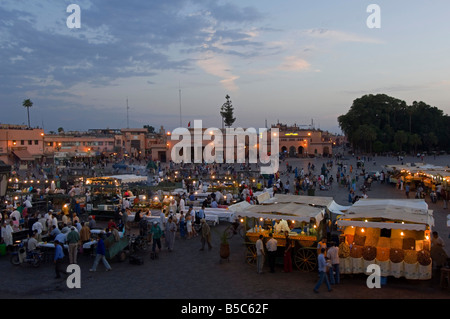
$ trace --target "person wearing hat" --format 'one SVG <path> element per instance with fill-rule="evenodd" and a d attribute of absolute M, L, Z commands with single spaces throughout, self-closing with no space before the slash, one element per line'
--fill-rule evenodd
<path fill-rule="evenodd" d="M 156 247 L 157 245 L 160 252 L 161 250 L 161 241 L 162 231 L 157 221 L 153 221 L 153 224 L 149 232 L 149 233 L 152 237 L 152 252 L 155 253 L 156 251 Z"/>
<path fill-rule="evenodd" d="M 205 245 L 206 242 L 210 251 L 212 249 L 211 240 L 211 231 L 209 226 L 204 218 L 202 218 L 201 221 L 201 238 L 202 248 L 199 250 L 203 252 Z"/>
<path fill-rule="evenodd" d="M 69 246 L 69 263 L 72 264 L 77 264 L 77 259 L 78 245 L 80 241 L 80 236 L 78 232 L 76 230 L 74 226 L 70 227 L 70 231 L 67 235 L 66 239 Z"/>

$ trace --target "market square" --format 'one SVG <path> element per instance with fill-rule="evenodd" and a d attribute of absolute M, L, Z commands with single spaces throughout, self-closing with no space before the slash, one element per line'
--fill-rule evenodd
<path fill-rule="evenodd" d="M 115 300 L 140 300 L 152 311 L 164 307 L 166 317 L 244 315 L 281 316 L 281 308 L 289 315 L 305 316 L 308 302 L 315 315 L 336 315 L 348 300 L 365 311 L 398 309 L 402 306 L 365 308 L 361 301 L 383 301 L 449 300 L 450 293 L 450 133 L 448 16 L 450 2 L 379 1 L 375 3 L 286 1 L 189 0 L 147 1 L 81 0 L 73 4 L 59 1 L 0 1 L 0 111 L 0 298 L 9 302 L 54 300 L 99 302 L 96 308 L 114 313 Z"/>
<path fill-rule="evenodd" d="M 188 297 L 187 291 L 196 291 L 195 298 L 204 299 L 229 299 L 254 298 L 258 299 L 297 298 L 317 298 L 312 289 L 315 284 L 317 272 L 304 272 L 296 269 L 291 273 L 282 273 L 283 266 L 277 265 L 275 274 L 269 273 L 267 263 L 264 267 L 267 272 L 262 275 L 255 274 L 256 266 L 246 263 L 246 249 L 245 240 L 237 235 L 230 239 L 230 259 L 224 262 L 219 254 L 221 234 L 231 223 L 222 220 L 216 225 L 211 225 L 212 239 L 212 251 L 199 251 L 201 244 L 199 237 L 184 240 L 177 233 L 173 253 L 163 249 L 157 259 L 151 259 L 149 253 L 144 253 L 144 265 L 132 265 L 127 260 L 123 262 L 114 261 L 110 263 L 114 271 L 104 272 L 103 265 L 99 264 L 99 272 L 93 273 L 88 271 L 94 260 L 92 255 L 80 255 L 78 260 L 81 270 L 81 289 L 68 289 L 65 280 L 55 280 L 52 263 L 44 263 L 38 268 L 13 266 L 4 255 L 1 263 L 2 271 L 10 273 L 5 279 L 5 288 L 1 295 L 8 298 L 121 298 L 126 294 L 127 298 L 172 299 L 184 299 Z M 372 299 L 401 298 L 420 299 L 433 298 L 448 298 L 448 289 L 440 288 L 440 279 L 436 273 L 430 280 L 410 280 L 388 276 L 386 284 L 379 289 L 368 289 L 366 283 L 367 276 L 363 274 L 348 275 L 342 274 L 340 285 L 334 285 L 332 293 L 327 293 L 323 286 L 319 298 L 367 298 Z M 433 230 L 437 230 L 445 242 L 446 249 L 449 244 L 448 227 L 446 223 L 447 214 L 442 201 L 432 202 L 426 199 L 435 219 Z M 371 188 L 367 193 L 370 199 L 405 199 L 405 193 L 392 185 L 374 182 Z M 317 190 L 315 196 L 331 196 L 339 205 L 348 206 L 348 191 L 346 187 L 341 187 L 335 182 L 331 190 L 323 191 Z M 307 169 L 307 163 L 314 163 L 317 168 L 326 160 L 317 159 L 289 159 L 291 165 Z M 398 160 L 394 157 L 376 157 L 376 165 L 370 163 L 372 169 L 382 171 L 384 165 L 390 165 Z M 431 156 L 428 161 L 435 165 L 444 165 L 449 156 L 440 156 L 435 159 Z M 356 165 L 356 157 L 348 160 L 348 165 Z M 99 225 L 106 227 L 106 221 L 98 221 Z M 140 231 L 134 226 L 131 230 L 134 234 Z M 418 158 L 404 158 L 405 163 L 409 160 L 414 161 Z M 282 180 L 287 179 L 287 175 L 281 175 Z M 282 160 L 279 167 L 283 167 Z"/>

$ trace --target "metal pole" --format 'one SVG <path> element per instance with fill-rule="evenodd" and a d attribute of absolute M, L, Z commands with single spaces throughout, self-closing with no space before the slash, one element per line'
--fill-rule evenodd
<path fill-rule="evenodd" d="M 179 83 L 179 99 L 180 115 L 180 127 L 182 127 L 182 118 L 181 103 L 181 87 Z"/>

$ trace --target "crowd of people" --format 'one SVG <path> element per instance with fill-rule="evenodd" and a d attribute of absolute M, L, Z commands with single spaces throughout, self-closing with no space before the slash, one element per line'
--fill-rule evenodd
<path fill-rule="evenodd" d="M 195 165 L 170 163 L 160 169 L 162 178 L 173 177 L 176 170 L 182 171 L 185 193 L 174 196 L 165 210 L 161 210 L 159 221 L 147 222 L 146 216 L 152 214 L 149 209 L 133 210 L 133 206 L 139 202 L 131 202 L 129 198 L 134 197 L 131 190 L 118 199 L 115 217 L 109 221 L 105 233 L 97 237 L 96 256 L 90 271 L 96 271 L 101 261 L 108 271 L 112 269 L 105 256 L 104 239 L 119 232 L 131 232 L 133 225 L 137 226 L 139 235 L 148 239 L 151 244 L 151 252 L 155 257 L 163 248 L 172 253 L 176 247 L 176 239 L 191 239 L 200 237 L 199 250 L 213 249 L 211 229 L 206 220 L 205 208 L 216 208 L 222 205 L 227 206 L 234 202 L 245 201 L 251 204 L 258 204 L 256 193 L 269 189 L 275 194 L 286 194 L 309 195 L 311 190 L 324 192 L 335 187 L 347 188 L 349 194 L 348 202 L 353 203 L 360 198 L 368 198 L 367 192 L 374 181 L 384 183 L 388 178 L 383 170 L 379 176 L 371 176 L 361 160 L 355 167 L 336 158 L 325 161 L 319 168 L 310 162 L 304 167 L 294 167 L 285 160 L 285 168 L 267 178 L 252 178 L 241 174 L 246 171 L 250 172 L 256 170 L 252 165 L 241 164 L 239 169 L 223 164 L 207 164 Z M 90 216 L 86 221 L 82 221 L 84 213 L 74 205 L 69 208 L 63 206 L 57 210 L 50 205 L 46 211 L 34 211 L 30 198 L 25 198 L 22 202 L 9 205 L 1 217 L 1 242 L 9 247 L 13 247 L 13 233 L 24 229 L 28 231 L 28 250 L 38 250 L 38 243 L 44 240 L 55 242 L 55 251 L 54 258 L 56 277 L 60 277 L 64 271 L 61 266 L 66 253 L 70 263 L 77 264 L 81 245 L 92 239 L 91 230 L 97 227 L 95 218 Z M 327 243 L 326 239 L 319 242 L 317 249 L 319 278 L 314 288 L 316 293 L 324 282 L 328 290 L 332 290 L 331 285 L 340 283 L 339 256 L 339 246 L 332 242 Z M 237 193 L 229 190 L 209 192 L 202 202 L 201 208 L 197 212 L 189 202 L 199 201 L 196 191 L 204 192 L 207 188 L 201 179 L 212 174 L 230 174 L 236 180 L 241 179 Z M 278 249 L 276 239 L 271 236 L 265 244 L 260 237 L 256 243 L 257 259 L 257 273 L 262 274 L 267 253 L 267 263 L 271 273 L 275 273 L 275 262 Z M 292 256 L 293 244 L 286 233 L 286 245 L 283 249 L 284 259 L 283 272 L 292 272 Z M 65 191 L 70 196 L 78 196 L 84 194 L 90 198 L 90 193 L 78 185 L 71 185 Z M 197 179 L 197 184 L 190 183 L 189 175 Z M 356 187 L 362 182 L 361 188 Z M 69 246 L 66 251 L 64 245 Z"/>

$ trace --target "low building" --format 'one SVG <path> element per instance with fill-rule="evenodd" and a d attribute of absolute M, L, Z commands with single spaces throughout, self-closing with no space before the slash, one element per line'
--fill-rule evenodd
<path fill-rule="evenodd" d="M 271 127 L 278 128 L 280 134 L 279 139 L 280 153 L 288 157 L 309 157 L 322 156 L 327 157 L 332 155 L 333 140 L 324 134 L 323 131 L 314 128 L 308 129 L 303 129 L 296 125 L 290 126 L 279 123 Z"/>
<path fill-rule="evenodd" d="M 68 160 L 91 158 L 99 156 L 108 156 L 114 152 L 115 140 L 114 135 L 89 132 L 91 133 L 81 132 L 66 132 L 68 133 L 51 134 L 45 135 L 45 156 L 48 158 L 52 158 L 57 161 Z"/>
<path fill-rule="evenodd" d="M 45 137 L 44 130 L 39 128 L 30 128 L 25 125 L 20 125 L 0 124 L 0 160 L 11 166 L 24 169 L 27 168 L 30 163 L 38 163 L 44 160 L 44 141 Z"/>

